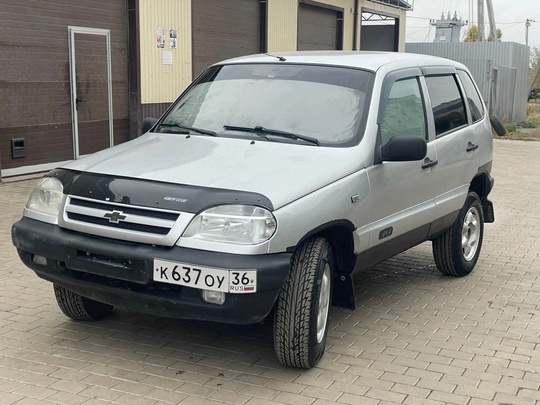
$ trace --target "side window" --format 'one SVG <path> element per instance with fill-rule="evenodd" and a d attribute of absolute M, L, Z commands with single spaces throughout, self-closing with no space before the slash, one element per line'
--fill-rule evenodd
<path fill-rule="evenodd" d="M 395 136 L 413 135 L 427 139 L 426 121 L 424 105 L 420 90 L 419 82 L 417 78 L 408 78 L 394 82 L 391 89 L 387 100 L 382 101 L 385 105 L 383 118 L 380 125 L 380 129 L 382 140 L 382 145 L 386 144 L 389 140 Z"/>
<path fill-rule="evenodd" d="M 464 89 L 468 102 L 469 107 L 471 111 L 472 121 L 476 122 L 480 120 L 484 117 L 484 111 L 482 102 L 477 90 L 474 85 L 470 76 L 464 71 L 459 70 L 458 75 L 460 79 Z"/>
<path fill-rule="evenodd" d="M 440 76 L 426 76 L 425 78 L 432 104 L 436 133 L 437 136 L 453 130 L 467 124 L 464 104 L 454 75 L 442 75 Z"/>

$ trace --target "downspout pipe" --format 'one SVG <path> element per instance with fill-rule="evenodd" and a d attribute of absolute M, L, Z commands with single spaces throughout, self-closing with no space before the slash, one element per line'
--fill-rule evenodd
<path fill-rule="evenodd" d="M 358 18 L 359 0 L 355 0 L 354 8 L 353 21 L 353 50 L 356 51 L 358 50 L 357 38 L 358 28 Z"/>

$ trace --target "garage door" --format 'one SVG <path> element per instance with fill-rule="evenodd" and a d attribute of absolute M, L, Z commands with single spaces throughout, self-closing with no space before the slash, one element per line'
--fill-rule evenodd
<path fill-rule="evenodd" d="M 298 50 L 331 50 L 342 49 L 342 45 L 341 36 L 342 12 L 310 4 L 300 3 L 298 15 Z"/>
<path fill-rule="evenodd" d="M 194 77 L 210 65 L 221 60 L 238 56 L 261 52 L 260 45 L 260 0 L 231 0 L 223 1 L 193 0 L 192 6 L 193 18 L 193 73 Z"/>

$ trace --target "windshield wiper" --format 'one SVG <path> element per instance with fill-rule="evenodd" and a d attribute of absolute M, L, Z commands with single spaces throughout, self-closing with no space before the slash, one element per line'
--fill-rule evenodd
<path fill-rule="evenodd" d="M 212 136 L 217 137 L 219 136 L 215 131 L 198 128 L 194 127 L 184 126 L 179 124 L 169 123 L 161 123 L 157 125 L 159 126 L 172 127 L 177 128 L 188 131 L 192 131 L 200 134 Z M 185 132 L 188 133 L 190 132 Z"/>
<path fill-rule="evenodd" d="M 261 126 L 249 127 L 235 126 L 227 125 L 222 126 L 225 130 L 229 130 L 254 133 L 259 136 L 261 136 L 267 139 L 266 135 L 276 136 L 293 140 L 300 140 L 314 144 L 318 146 L 320 145 L 319 141 L 315 138 L 310 137 L 289 132 L 271 129 L 266 128 Z"/>

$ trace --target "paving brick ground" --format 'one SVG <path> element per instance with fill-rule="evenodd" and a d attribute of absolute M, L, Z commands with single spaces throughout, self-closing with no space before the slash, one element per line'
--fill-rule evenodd
<path fill-rule="evenodd" d="M 517 405 L 540 404 L 540 194 L 540 142 L 496 141 L 494 172 L 497 184 L 491 197 L 495 205 L 496 223 L 487 225 L 482 255 L 474 274 L 458 279 L 442 276 L 434 266 L 429 243 L 412 249 L 357 276 L 357 311 L 333 309 L 327 354 L 316 368 L 306 371 L 285 368 L 277 363 L 273 353 L 271 323 L 239 327 L 219 324 L 165 319 L 118 310 L 107 320 L 90 323 L 69 321 L 57 308 L 50 283 L 39 279 L 20 263 L 10 240 L 10 226 L 20 215 L 24 204 L 36 180 L 0 184 L 0 404 L 142 404 L 314 404 L 404 404 Z"/>

